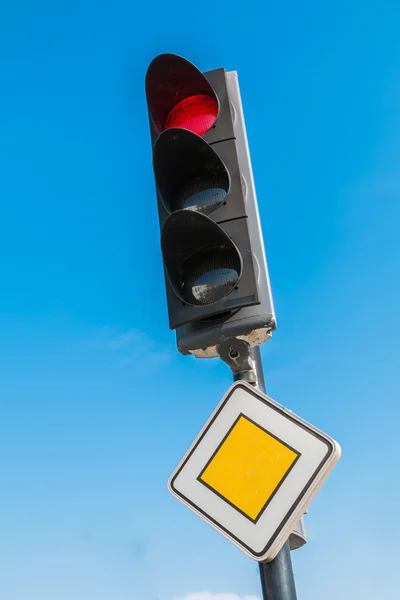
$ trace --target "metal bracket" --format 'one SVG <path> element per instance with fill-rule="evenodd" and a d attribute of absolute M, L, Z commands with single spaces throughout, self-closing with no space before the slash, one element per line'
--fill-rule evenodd
<path fill-rule="evenodd" d="M 302 517 L 292 532 L 289 537 L 289 546 L 291 551 L 295 550 L 304 546 L 307 542 L 307 537 L 304 522 L 304 517 Z M 305 514 L 308 512 L 307 510 Z"/>
<path fill-rule="evenodd" d="M 243 380 L 256 385 L 256 376 L 254 366 L 254 362 L 251 356 L 250 346 L 246 341 L 239 339 L 234 338 L 223 341 L 217 348 L 218 356 L 227 364 L 234 374 L 234 380 Z"/>

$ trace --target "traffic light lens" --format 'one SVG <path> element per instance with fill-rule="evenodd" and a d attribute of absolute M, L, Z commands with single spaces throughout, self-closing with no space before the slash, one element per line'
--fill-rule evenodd
<path fill-rule="evenodd" d="M 190 304 L 195 305 L 208 305 L 214 303 L 228 295 L 234 288 L 240 277 L 241 263 L 238 253 L 235 248 L 225 248 L 218 247 L 214 248 L 208 248 L 194 255 L 181 266 L 181 294 L 183 299 Z"/>
<path fill-rule="evenodd" d="M 184 99 L 174 106 L 167 117 L 164 129 L 175 128 L 182 128 L 193 132 L 201 136 L 205 134 L 213 125 L 218 115 L 218 103 L 216 98 L 203 94 L 198 94 Z"/>
<path fill-rule="evenodd" d="M 200 173 L 192 177 L 181 186 L 172 197 L 172 211 L 183 209 L 192 210 L 207 215 L 209 215 L 218 209 L 224 202 L 228 192 L 229 186 L 229 179 L 226 170 L 213 171 L 209 170 Z"/>
<path fill-rule="evenodd" d="M 223 203 L 226 196 L 226 191 L 223 189 L 217 187 L 199 191 L 190 196 L 183 202 L 183 206 L 182 208 L 195 211 L 207 215 L 215 211 Z"/>

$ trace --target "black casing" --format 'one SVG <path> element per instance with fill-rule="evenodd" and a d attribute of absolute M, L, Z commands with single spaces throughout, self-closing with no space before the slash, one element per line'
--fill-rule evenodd
<path fill-rule="evenodd" d="M 225 204 L 209 216 L 229 237 L 239 252 L 242 259 L 242 274 L 237 286 L 228 296 L 210 305 L 195 306 L 185 303 L 176 293 L 168 275 L 168 269 L 164 268 L 169 320 L 171 330 L 186 324 L 235 311 L 241 308 L 259 303 L 259 292 L 257 282 L 256 264 L 253 259 L 253 255 L 248 227 L 245 193 L 239 167 L 238 153 L 234 133 L 233 117 L 229 100 L 225 69 L 219 68 L 207 74 L 207 79 L 219 102 L 219 113 L 213 127 L 201 137 L 187 132 L 187 137 L 192 136 L 195 142 L 209 145 L 225 166 L 230 176 L 230 187 Z M 180 164 L 179 156 L 174 163 L 174 157 L 180 152 L 164 139 L 169 138 L 173 141 L 173 130 L 169 129 L 158 135 L 151 113 L 151 101 L 149 101 L 150 126 L 153 149 L 153 162 L 155 173 L 160 228 L 161 233 L 171 212 L 165 201 L 162 186 L 157 180 L 157 172 L 162 173 L 162 182 L 172 170 L 179 171 Z M 159 93 L 163 93 L 167 83 L 159 87 Z M 164 249 L 164 266 L 169 262 Z M 185 92 L 193 93 L 196 89 Z M 195 84 L 200 85 L 201 79 Z M 178 136 L 180 130 L 175 130 Z"/>

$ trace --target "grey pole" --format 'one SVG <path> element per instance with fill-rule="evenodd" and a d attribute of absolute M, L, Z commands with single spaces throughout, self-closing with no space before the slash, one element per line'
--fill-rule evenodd
<path fill-rule="evenodd" d="M 263 600 L 297 600 L 294 576 L 289 546 L 288 540 L 273 561 L 259 564 Z M 265 393 L 265 383 L 260 350 L 258 345 L 251 350 L 251 356 L 253 360 L 255 373 L 256 385 L 261 391 Z M 247 379 L 247 373 L 244 371 L 235 374 L 234 380 Z"/>

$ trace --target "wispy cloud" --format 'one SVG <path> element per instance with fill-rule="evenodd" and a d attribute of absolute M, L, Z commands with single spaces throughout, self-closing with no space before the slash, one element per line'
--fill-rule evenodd
<path fill-rule="evenodd" d="M 182 597 L 177 597 L 172 600 L 259 600 L 259 598 L 253 595 L 238 596 L 238 595 L 232 593 L 228 593 L 212 594 L 208 592 L 199 592 L 195 593 L 190 593 Z"/>
<path fill-rule="evenodd" d="M 99 330 L 87 340 L 88 345 L 94 349 L 109 354 L 114 367 L 119 368 L 133 368 L 142 370 L 146 370 L 160 368 L 173 359 L 176 353 L 175 348 L 171 345 L 159 342 L 153 339 L 143 331 L 138 329 L 132 329 L 121 331 L 108 327 L 104 327 Z"/>
<path fill-rule="evenodd" d="M 356 180 L 349 186 L 348 191 L 353 197 L 357 198 L 362 202 L 366 197 L 370 198 L 371 196 L 378 199 L 399 198 L 400 192 L 400 174 L 396 171 L 379 171 L 370 173 Z"/>

